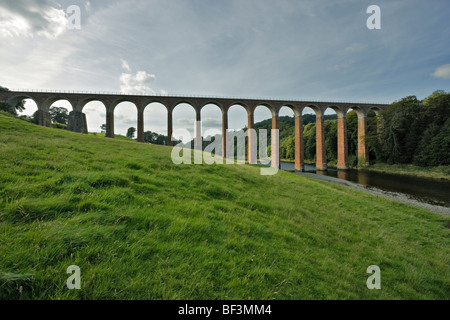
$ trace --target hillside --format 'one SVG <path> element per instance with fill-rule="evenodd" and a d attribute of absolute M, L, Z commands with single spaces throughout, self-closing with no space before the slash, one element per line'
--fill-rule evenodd
<path fill-rule="evenodd" d="M 0 114 L 0 299 L 346 299 L 447 299 L 450 295 L 450 217 L 439 215 L 382 198 L 284 172 L 271 176 L 261 176 L 258 167 L 246 165 L 173 165 L 170 158 L 171 148 L 73 133 L 63 130 L 41 127 Z M 368 290 L 366 270 L 371 264 L 381 267 L 382 290 Z M 66 268 L 74 264 L 81 268 L 82 290 L 68 290 Z"/>

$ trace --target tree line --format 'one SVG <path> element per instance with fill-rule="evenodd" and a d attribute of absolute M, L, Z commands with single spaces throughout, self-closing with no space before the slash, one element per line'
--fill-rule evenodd
<path fill-rule="evenodd" d="M 439 90 L 422 100 L 418 100 L 416 96 L 409 96 L 393 103 L 385 110 L 376 114 L 372 111 L 368 113 L 366 142 L 369 152 L 370 163 L 381 162 L 392 164 L 413 164 L 419 166 L 431 166 L 450 165 L 450 93 Z M 358 119 L 355 110 L 347 113 L 347 130 L 349 161 L 350 166 L 358 166 L 357 152 L 358 144 Z M 337 120 L 327 119 L 325 123 L 325 139 L 327 160 L 332 164 L 337 162 Z M 316 133 L 315 122 L 311 121 L 304 126 L 304 150 L 306 162 L 314 162 L 316 151 Z M 280 158 L 294 160 L 295 156 L 295 138 L 292 123 L 290 130 L 291 134 L 287 137 L 281 138 L 282 132 L 280 129 Z"/>

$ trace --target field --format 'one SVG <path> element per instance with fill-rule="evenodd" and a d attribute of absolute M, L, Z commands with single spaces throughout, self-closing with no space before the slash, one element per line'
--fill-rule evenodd
<path fill-rule="evenodd" d="M 0 299 L 448 299 L 450 295 L 450 217 L 437 214 L 340 186 L 281 172 L 274 176 L 260 176 L 260 167 L 245 165 L 174 165 L 171 160 L 169 147 L 141 144 L 131 141 L 78 134 L 58 129 L 44 128 L 0 114 Z M 82 289 L 69 291 L 66 286 L 67 268 L 71 265 L 80 266 Z M 370 290 L 366 287 L 367 269 L 371 264 L 381 267 L 381 290 Z"/>

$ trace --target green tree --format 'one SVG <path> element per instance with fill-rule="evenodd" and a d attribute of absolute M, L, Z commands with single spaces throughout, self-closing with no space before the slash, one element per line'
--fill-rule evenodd
<path fill-rule="evenodd" d="M 60 107 L 58 107 L 54 106 L 56 107 L 51 107 L 49 111 L 52 123 L 57 123 L 65 125 L 67 125 L 69 114 L 67 109 Z"/>
<path fill-rule="evenodd" d="M 4 101 L 0 101 L 0 110 L 8 112 L 15 115 L 19 114 L 17 112 L 17 111 L 22 112 L 24 109 L 25 111 L 25 100 L 21 100 L 14 106 L 13 106 L 9 104 Z M 5 87 L 0 86 L 0 92 L 5 92 L 9 91 L 9 89 Z"/>
<path fill-rule="evenodd" d="M 127 131 L 127 132 L 126 136 L 131 139 L 133 139 L 136 131 L 136 128 L 132 127 L 130 127 Z"/>
<path fill-rule="evenodd" d="M 437 90 L 435 91 L 429 96 L 424 99 L 423 102 L 424 105 L 428 105 L 431 99 L 438 97 L 442 95 L 447 94 L 444 90 Z"/>

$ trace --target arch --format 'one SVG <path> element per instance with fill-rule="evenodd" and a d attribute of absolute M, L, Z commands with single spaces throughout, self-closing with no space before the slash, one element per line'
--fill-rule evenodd
<path fill-rule="evenodd" d="M 369 106 L 368 110 L 367 111 L 368 114 L 370 111 L 376 112 L 374 113 L 378 116 L 379 116 L 381 112 L 385 110 L 386 109 L 379 106 Z"/>
<path fill-rule="evenodd" d="M 205 146 L 209 145 L 215 146 L 214 153 L 221 156 L 226 153 L 226 143 L 225 139 L 227 135 L 228 123 L 228 117 L 227 113 L 221 106 L 216 103 L 210 103 L 202 106 L 201 111 L 201 131 L 203 139 L 207 138 Z M 218 139 L 219 143 L 215 140 Z M 212 144 L 214 140 L 214 145 Z"/>
<path fill-rule="evenodd" d="M 144 120 L 143 127 L 144 141 L 142 142 L 150 143 L 166 145 L 168 144 L 167 138 L 162 141 L 160 136 L 168 136 L 168 129 L 167 125 L 168 117 L 168 110 L 166 106 L 160 102 L 156 101 L 152 101 L 144 106 L 143 115 Z M 158 133 L 158 136 L 154 135 Z M 151 132 L 152 134 L 148 133 Z"/>
<path fill-rule="evenodd" d="M 210 100 L 206 101 L 207 102 L 201 104 L 200 109 L 201 110 L 205 107 L 211 105 L 213 105 L 217 107 L 223 112 L 225 109 L 223 105 L 216 101 L 213 100 L 209 101 Z"/>
<path fill-rule="evenodd" d="M 193 104 L 184 102 L 188 100 L 180 100 L 174 103 L 170 111 L 173 123 L 172 127 L 173 131 L 173 136 L 176 140 L 180 140 L 180 133 L 181 135 L 181 140 L 185 143 L 190 143 L 196 136 L 196 125 L 197 110 Z M 189 133 L 189 136 L 186 134 Z"/>
<path fill-rule="evenodd" d="M 142 105 L 144 110 L 151 104 L 155 104 L 156 103 L 162 105 L 168 110 L 170 109 L 170 107 L 164 99 L 153 98 L 153 96 L 151 99 L 147 99 L 143 101 Z"/>
<path fill-rule="evenodd" d="M 105 104 L 101 100 L 95 99 L 90 99 L 90 101 L 82 105 L 81 111 L 76 110 L 76 112 L 80 112 L 85 114 L 86 120 L 86 128 L 87 132 L 98 133 L 102 132 L 101 126 L 104 124 L 106 125 L 106 117 L 107 109 Z M 79 105 L 78 103 L 77 109 Z"/>
<path fill-rule="evenodd" d="M 288 109 L 292 111 L 294 115 L 294 117 L 296 116 L 300 116 L 303 109 L 303 107 L 301 111 L 300 111 L 298 107 L 292 104 L 283 104 L 280 108 L 278 114 L 280 116 L 282 116 L 282 110 L 286 110 Z M 285 111 L 284 113 L 286 113 Z"/>
<path fill-rule="evenodd" d="M 76 103 L 73 102 L 68 99 L 68 98 L 61 95 L 55 95 L 57 96 L 53 96 L 45 100 L 43 104 L 47 109 L 48 106 L 48 109 L 54 105 L 52 104 L 54 104 L 59 101 L 66 101 L 69 103 L 65 105 L 70 107 L 68 110 L 69 112 L 74 111 L 76 107 Z"/>
<path fill-rule="evenodd" d="M 21 95 L 16 95 L 9 98 L 6 102 L 11 105 L 14 106 L 18 103 L 23 100 L 32 100 L 35 105 L 36 103 L 36 105 L 39 111 L 42 107 L 36 98 L 35 98 L 30 95 L 29 95 L 19 94 Z"/>
<path fill-rule="evenodd" d="M 357 113 L 359 119 L 367 115 L 367 109 L 361 106 L 357 105 L 353 105 L 349 107 Z"/>
<path fill-rule="evenodd" d="M 256 106 L 253 111 L 255 123 L 260 122 L 265 120 L 270 119 L 274 116 L 276 116 L 278 115 L 270 105 L 262 103 L 257 105 Z M 261 110 L 263 110 L 263 108 L 267 108 L 269 112 L 270 116 L 266 117 L 261 115 Z M 259 114 L 257 117 L 257 110 Z"/>
<path fill-rule="evenodd" d="M 123 98 L 120 98 L 116 99 L 111 103 L 109 107 L 114 111 L 116 107 L 120 104 L 124 103 L 128 103 L 134 105 L 135 108 L 138 109 L 136 101 L 132 100 L 133 99 Z"/>
<path fill-rule="evenodd" d="M 85 106 L 90 103 L 93 102 L 100 102 L 106 109 L 107 104 L 106 101 L 94 96 L 89 96 L 85 98 L 80 100 L 79 100 L 75 107 L 74 111 L 84 112 L 83 111 Z"/>
<path fill-rule="evenodd" d="M 136 129 L 133 138 L 136 138 L 137 131 L 138 117 L 138 109 L 136 104 L 127 99 L 117 99 L 112 103 L 110 108 L 113 112 L 114 120 L 114 133 L 125 137 L 129 128 L 133 128 Z"/>
<path fill-rule="evenodd" d="M 228 109 L 230 109 L 232 107 L 236 106 L 240 106 L 244 108 L 247 112 L 247 113 L 251 111 L 251 109 L 249 105 L 243 102 L 239 101 L 233 101 L 229 103 L 229 107 Z"/>
<path fill-rule="evenodd" d="M 330 105 L 324 108 L 323 112 L 325 115 L 329 108 L 330 109 L 334 111 L 338 117 L 344 117 L 347 112 L 348 108 L 340 106 L 332 105 Z"/>
<path fill-rule="evenodd" d="M 228 128 L 231 130 L 240 130 L 244 128 L 248 127 L 248 120 L 249 108 L 246 106 L 242 104 L 232 104 L 228 109 L 227 114 L 228 112 Z"/>
<path fill-rule="evenodd" d="M 202 128 L 207 129 L 216 129 L 221 130 L 222 124 L 222 119 L 223 109 L 219 106 L 216 104 L 214 104 L 210 103 L 212 104 L 208 104 L 204 105 L 201 109 L 201 111 L 202 117 L 201 115 L 202 123 Z"/>

